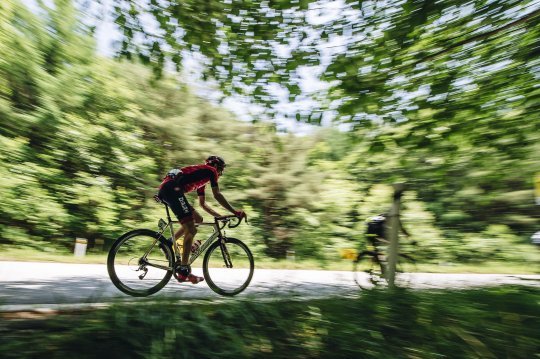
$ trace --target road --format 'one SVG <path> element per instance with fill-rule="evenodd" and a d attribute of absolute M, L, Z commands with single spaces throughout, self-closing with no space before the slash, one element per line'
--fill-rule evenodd
<path fill-rule="evenodd" d="M 142 300 L 129 297 L 117 290 L 108 278 L 106 265 L 26 262 L 6 262 L 0 262 L 0 311 L 7 311 L 67 308 L 93 306 L 97 306 L 116 301 L 129 300 Z M 256 269 L 251 285 L 238 297 L 259 299 L 324 297 L 333 296 L 358 296 L 359 292 L 350 272 L 342 271 L 292 270 L 278 270 Z M 449 274 L 415 273 L 410 275 L 407 285 L 418 289 L 441 288 L 466 288 L 507 284 L 524 285 L 540 287 L 540 275 L 461 274 Z M 197 285 L 178 283 L 173 279 L 164 289 L 151 297 L 156 299 L 165 297 L 177 300 L 224 300 L 213 292 L 204 282 Z M 202 274 L 201 268 L 194 268 L 194 273 Z"/>

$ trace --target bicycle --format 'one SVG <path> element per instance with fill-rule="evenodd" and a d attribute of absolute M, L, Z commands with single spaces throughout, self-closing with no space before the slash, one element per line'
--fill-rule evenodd
<path fill-rule="evenodd" d="M 371 248 L 360 252 L 353 261 L 353 266 L 352 270 L 355 283 L 362 289 L 369 289 L 375 287 L 383 286 L 387 285 L 386 276 L 387 263 L 386 262 L 386 254 L 376 245 L 372 243 Z M 408 267 L 414 267 L 416 262 L 414 258 L 405 253 L 398 253 L 398 260 L 396 265 L 395 282 L 396 285 L 405 284 L 408 280 L 406 273 L 404 271 L 404 264 Z M 362 281 L 365 277 L 363 273 L 368 273 L 368 282 Z"/>
<path fill-rule="evenodd" d="M 112 282 L 120 291 L 135 297 L 143 297 L 151 295 L 162 289 L 169 281 L 173 275 L 178 279 L 182 248 L 175 240 L 166 239 L 163 235 L 166 229 L 170 229 L 171 238 L 174 238 L 173 222 L 167 205 L 156 197 L 156 201 L 165 205 L 168 222 L 161 218 L 158 222 L 158 231 L 147 229 L 138 229 L 125 233 L 116 240 L 109 251 L 107 262 L 107 269 Z M 234 224 L 235 215 L 214 218 L 214 223 L 201 223 L 197 226 L 213 226 L 213 233 L 194 250 L 190 256 L 189 262 L 190 266 L 201 254 L 205 253 L 202 266 L 205 280 L 213 291 L 223 296 L 234 296 L 246 289 L 252 278 L 254 271 L 254 261 L 253 256 L 247 245 L 235 238 L 227 237 L 224 231 L 225 227 L 234 228 L 240 225 L 242 217 Z"/>

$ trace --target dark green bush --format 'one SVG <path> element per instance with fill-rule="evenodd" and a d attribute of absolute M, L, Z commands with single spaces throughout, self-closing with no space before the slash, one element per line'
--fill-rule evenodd
<path fill-rule="evenodd" d="M 319 358 L 533 358 L 540 351 L 539 290 L 532 288 L 504 287 L 506 288 L 459 291 L 373 291 L 362 293 L 359 298 L 339 298 L 303 301 L 287 300 L 267 303 L 239 300 L 218 304 L 205 302 L 161 303 L 149 302 L 115 305 L 106 309 L 77 314 L 61 314 L 49 319 L 4 321 L 1 332 L 0 357 L 5 358 L 110 358 Z"/>

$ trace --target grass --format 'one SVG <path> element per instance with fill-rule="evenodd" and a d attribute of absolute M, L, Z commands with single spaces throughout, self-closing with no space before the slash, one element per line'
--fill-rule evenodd
<path fill-rule="evenodd" d="M 0 249 L 0 261 L 26 261 L 47 262 L 70 263 L 95 264 L 105 264 L 107 259 L 107 253 L 88 252 L 84 257 L 76 257 L 73 253 L 57 250 L 51 250 L 41 251 L 29 248 L 15 248 L 12 246 L 2 246 Z"/>
<path fill-rule="evenodd" d="M 198 302 L 173 303 L 169 300 L 157 303 L 142 301 L 130 304 L 119 304 L 103 309 L 76 313 L 45 316 L 40 319 L 17 319 L 4 315 L 0 323 L 0 357 L 5 358 L 253 358 L 522 358 L 535 358 L 540 351 L 539 303 L 540 293 L 537 288 L 501 287 L 489 289 L 455 291 L 412 291 L 408 290 L 384 291 L 379 290 L 365 291 L 359 298 L 338 298 L 297 301 L 258 302 L 238 299 L 218 303 Z"/>
<path fill-rule="evenodd" d="M 409 271 L 429 273 L 468 273 L 517 274 L 540 274 L 540 267 L 537 263 L 533 265 L 529 263 L 495 262 L 486 262 L 482 263 L 471 264 L 451 263 L 438 264 L 422 263 L 418 264 L 413 268 L 406 269 Z M 56 251 L 40 251 L 28 248 L 22 248 L 6 247 L 4 246 L 0 248 L 0 261 L 27 261 L 50 262 L 69 263 L 92 264 L 106 264 L 107 254 L 102 252 L 89 252 L 83 257 L 76 257 L 71 253 Z M 340 259 L 330 262 L 325 262 L 313 260 L 277 260 L 256 256 L 255 258 L 256 268 L 263 269 L 317 270 L 347 271 L 351 270 L 352 265 L 350 260 Z M 200 266 L 202 256 L 195 262 L 195 266 Z"/>

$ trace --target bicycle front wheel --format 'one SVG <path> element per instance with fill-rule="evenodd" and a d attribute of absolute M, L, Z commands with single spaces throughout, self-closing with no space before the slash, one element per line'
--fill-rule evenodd
<path fill-rule="evenodd" d="M 109 252 L 107 263 L 108 273 L 114 285 L 123 292 L 132 296 L 139 297 L 147 296 L 157 292 L 167 284 L 171 277 L 174 260 L 174 256 L 171 247 L 166 244 L 164 237 L 153 231 L 145 229 L 139 229 L 127 233 L 116 240 Z"/>
<path fill-rule="evenodd" d="M 203 270 L 204 276 L 210 288 L 218 294 L 228 296 L 233 296 L 245 290 L 252 278 L 254 270 L 254 260 L 251 252 L 247 246 L 239 240 L 234 238 L 228 238 L 224 241 L 218 240 L 209 247 L 205 254 L 203 262 Z"/>

